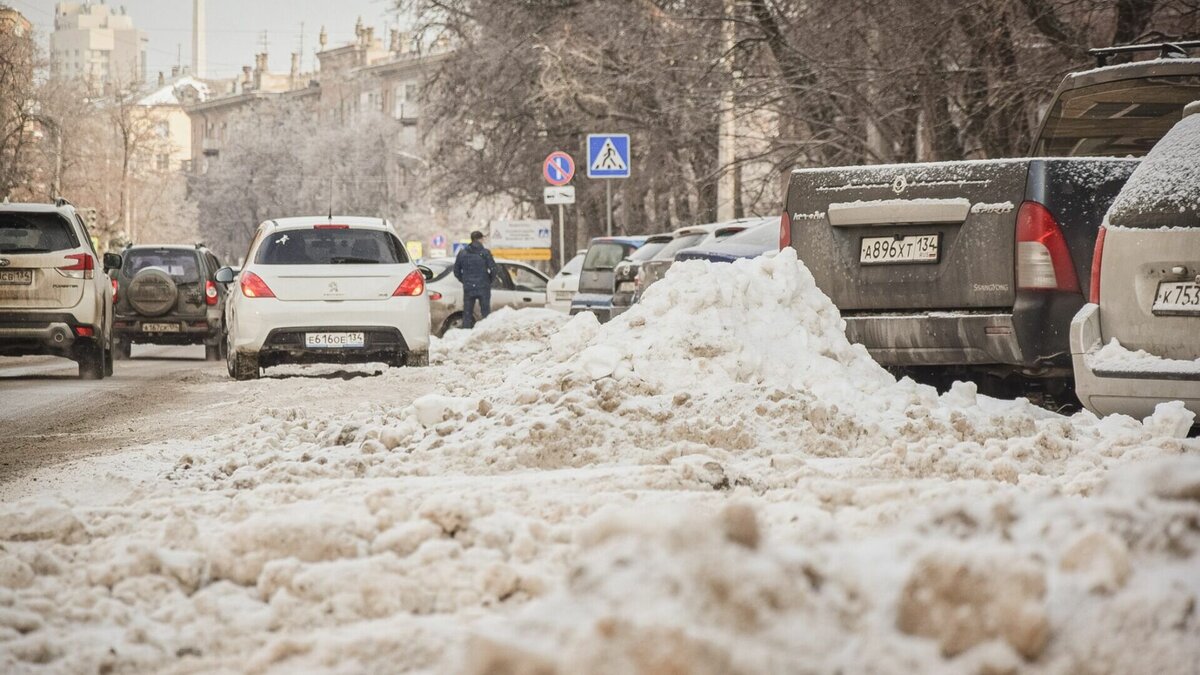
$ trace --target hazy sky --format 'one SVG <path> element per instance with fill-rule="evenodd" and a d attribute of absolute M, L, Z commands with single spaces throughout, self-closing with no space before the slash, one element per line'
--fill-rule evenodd
<path fill-rule="evenodd" d="M 387 29 L 399 21 L 390 10 L 392 0 L 207 0 L 207 57 L 209 77 L 225 77 L 240 72 L 242 65 L 253 65 L 255 53 L 261 51 L 263 30 L 267 31 L 271 70 L 286 72 L 290 66 L 290 53 L 299 49 L 303 22 L 304 69 L 310 71 L 321 25 L 326 25 L 330 46 L 337 46 L 353 40 L 355 22 L 360 15 L 366 25 L 376 27 L 376 35 L 387 39 Z M 124 6 L 138 28 L 146 32 L 148 76 L 152 83 L 160 70 L 168 73 L 178 61 L 190 66 L 192 0 L 110 0 L 106 3 L 117 8 Z M 48 45 L 48 35 L 53 29 L 54 0 L 0 0 L 22 12 L 39 30 L 43 46 Z"/>

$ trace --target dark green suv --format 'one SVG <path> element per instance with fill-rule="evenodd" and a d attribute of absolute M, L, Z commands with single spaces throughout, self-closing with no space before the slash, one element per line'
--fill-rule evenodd
<path fill-rule="evenodd" d="M 114 272 L 115 314 L 115 352 L 118 359 L 130 358 L 132 344 L 186 345 L 205 344 L 207 360 L 223 360 L 224 338 L 221 319 L 227 287 L 215 282 L 215 274 L 222 264 L 206 247 L 140 245 L 126 248 L 121 254 L 122 266 Z"/>

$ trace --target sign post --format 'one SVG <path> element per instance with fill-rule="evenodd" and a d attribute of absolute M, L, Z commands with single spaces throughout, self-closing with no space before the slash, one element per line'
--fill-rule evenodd
<path fill-rule="evenodd" d="M 612 212 L 611 179 L 625 179 L 631 176 L 630 138 L 628 134 L 589 134 L 587 138 L 587 174 L 589 178 L 609 179 L 606 183 L 606 231 L 608 236 L 612 236 Z"/>
<path fill-rule="evenodd" d="M 575 188 L 568 185 L 575 173 L 575 164 L 573 158 L 565 152 L 555 151 L 544 160 L 543 167 L 543 175 L 551 187 L 544 188 L 544 202 L 548 205 L 558 204 L 558 232 L 560 268 L 565 266 L 566 260 L 565 255 L 566 247 L 564 226 L 565 222 L 564 205 L 575 203 Z"/>

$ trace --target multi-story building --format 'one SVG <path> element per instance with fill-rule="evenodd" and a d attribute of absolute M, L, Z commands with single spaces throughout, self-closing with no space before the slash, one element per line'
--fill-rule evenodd
<path fill-rule="evenodd" d="M 60 2 L 55 5 L 54 31 L 50 37 L 50 53 L 52 72 L 59 77 L 83 79 L 96 86 L 126 89 L 137 86 L 146 81 L 146 38 L 122 8 L 116 12 L 108 4 L 89 2 Z"/>
<path fill-rule="evenodd" d="M 7 34 L 11 34 L 17 37 L 25 37 L 31 35 L 31 23 L 18 11 L 6 5 L 0 4 L 0 33 Z"/>

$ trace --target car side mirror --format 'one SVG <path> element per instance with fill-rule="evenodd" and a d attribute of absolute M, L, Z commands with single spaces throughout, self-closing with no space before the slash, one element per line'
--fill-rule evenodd
<path fill-rule="evenodd" d="M 217 282 L 224 284 L 229 284 L 233 282 L 236 277 L 235 271 L 230 267 L 221 267 L 214 275 Z"/>
<path fill-rule="evenodd" d="M 424 265 L 418 265 L 417 268 L 421 273 L 426 281 L 431 281 L 434 276 L 432 269 Z"/>
<path fill-rule="evenodd" d="M 116 270 L 121 268 L 123 262 L 121 256 L 115 253 L 105 253 L 103 256 L 103 265 L 106 271 Z"/>

